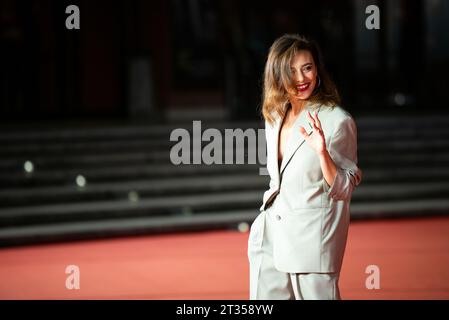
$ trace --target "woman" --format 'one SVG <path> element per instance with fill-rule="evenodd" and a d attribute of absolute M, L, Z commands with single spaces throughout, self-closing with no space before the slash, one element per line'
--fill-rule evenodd
<path fill-rule="evenodd" d="M 353 190 L 361 181 L 362 172 L 357 166 L 357 131 L 355 123 L 350 114 L 339 106 L 339 96 L 335 86 L 324 68 L 322 58 L 315 43 L 299 35 L 284 35 L 275 41 L 270 50 L 264 72 L 264 91 L 262 111 L 265 121 L 267 148 L 267 168 L 270 175 L 269 189 L 264 194 L 260 213 L 252 224 L 248 242 L 248 255 L 250 267 L 250 299 L 340 299 L 338 283 L 346 242 L 350 217 L 349 207 Z"/>

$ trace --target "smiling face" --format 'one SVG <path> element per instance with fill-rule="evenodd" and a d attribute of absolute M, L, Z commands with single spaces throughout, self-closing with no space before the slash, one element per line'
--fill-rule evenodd
<path fill-rule="evenodd" d="M 264 70 L 263 95 L 263 101 L 262 112 L 264 117 L 271 125 L 275 122 L 277 117 L 283 117 L 291 106 L 294 112 L 289 114 L 297 114 L 309 102 L 329 106 L 340 105 L 340 97 L 335 84 L 329 76 L 324 65 L 323 57 L 316 42 L 300 35 L 294 34 L 285 34 L 274 41 L 270 48 Z"/>
<path fill-rule="evenodd" d="M 294 85 L 296 90 L 296 94 L 289 94 L 290 101 L 297 100 L 307 100 L 312 94 L 315 88 L 317 80 L 317 70 L 312 54 L 307 50 L 299 50 L 297 54 L 293 58 L 291 64 L 291 74 Z"/>

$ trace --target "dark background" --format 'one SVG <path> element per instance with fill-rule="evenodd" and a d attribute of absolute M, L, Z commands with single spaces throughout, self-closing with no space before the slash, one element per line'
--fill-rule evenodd
<path fill-rule="evenodd" d="M 260 116 L 262 73 L 270 44 L 284 33 L 301 33 L 316 38 L 324 54 L 325 62 L 343 97 L 342 106 L 354 116 L 357 126 L 358 167 L 362 170 L 362 181 L 351 197 L 350 220 L 361 225 L 354 230 L 347 267 L 349 298 L 447 298 L 449 185 L 449 116 L 447 99 L 449 62 L 449 0 L 255 0 L 131 0 L 127 1 L 73 0 L 0 0 L 0 299 L 47 298 L 163 298 L 166 291 L 179 300 L 182 292 L 189 292 L 189 298 L 215 298 L 221 284 L 237 285 L 235 274 L 246 278 L 245 269 L 238 269 L 247 249 L 227 237 L 183 238 L 151 242 L 118 241 L 104 246 L 96 243 L 18 251 L 3 247 L 103 238 L 225 229 L 246 232 L 260 212 L 263 194 L 268 189 L 270 177 L 259 173 L 266 163 L 175 165 L 170 157 L 173 129 L 192 131 L 192 120 L 202 120 L 202 128 L 211 127 L 222 133 L 227 129 L 262 129 L 264 124 Z M 81 273 L 98 280 L 82 285 L 81 296 L 66 290 L 63 284 L 66 263 L 81 265 Z M 382 266 L 382 293 L 365 290 L 365 264 Z M 381 30 L 367 30 L 365 8 L 372 3 L 380 8 Z M 68 30 L 65 25 L 67 5 L 79 5 L 81 30 Z M 262 139 L 241 147 L 221 145 L 222 152 L 260 150 Z M 221 291 L 226 299 L 246 294 L 247 282 L 241 281 L 236 290 Z M 192 146 L 190 156 L 199 151 Z M 437 214 L 445 218 L 429 220 Z M 379 224 L 366 221 L 380 219 Z"/>
<path fill-rule="evenodd" d="M 411 113 L 446 111 L 446 100 L 449 42 L 446 30 L 449 13 L 448 2 L 435 0 L 358 1 L 354 0 L 330 1 L 278 1 L 197 0 L 193 1 L 171 0 L 100 1 L 0 0 L 1 46 L 1 72 L 0 119 L 5 123 L 35 120 L 110 119 L 130 120 L 134 119 L 165 122 L 167 110 L 180 110 L 191 107 L 225 111 L 229 119 L 259 119 L 262 72 L 269 47 L 276 38 L 285 33 L 301 33 L 315 38 L 321 46 L 328 67 L 342 94 L 344 107 L 354 114 Z M 65 7 L 71 4 L 79 5 L 82 24 L 80 30 L 68 30 L 65 26 Z M 381 30 L 365 29 L 365 7 L 374 3 L 380 8 Z M 133 81 L 132 66 L 139 61 L 149 72 L 138 72 L 137 78 L 146 81 Z M 143 108 L 136 110 L 132 92 L 144 98 Z"/>

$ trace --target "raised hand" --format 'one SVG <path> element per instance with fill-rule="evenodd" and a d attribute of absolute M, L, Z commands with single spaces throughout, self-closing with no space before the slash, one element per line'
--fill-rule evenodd
<path fill-rule="evenodd" d="M 311 122 L 313 127 L 313 131 L 309 136 L 302 125 L 299 129 L 300 133 L 306 141 L 311 148 L 319 155 L 326 151 L 326 146 L 324 134 L 322 130 L 321 124 L 316 111 L 313 116 L 307 110 L 307 116 Z"/>

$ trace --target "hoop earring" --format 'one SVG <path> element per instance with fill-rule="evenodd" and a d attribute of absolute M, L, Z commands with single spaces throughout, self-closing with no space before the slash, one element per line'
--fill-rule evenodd
<path fill-rule="evenodd" d="M 321 84 L 321 80 L 319 76 L 317 76 L 318 80 L 318 86 L 317 84 L 316 88 L 319 88 Z"/>
<path fill-rule="evenodd" d="M 318 90 L 321 84 L 321 80 L 319 76 L 317 76 L 318 80 L 318 83 L 315 87 L 313 91 L 313 95 L 317 94 L 318 92 Z"/>

